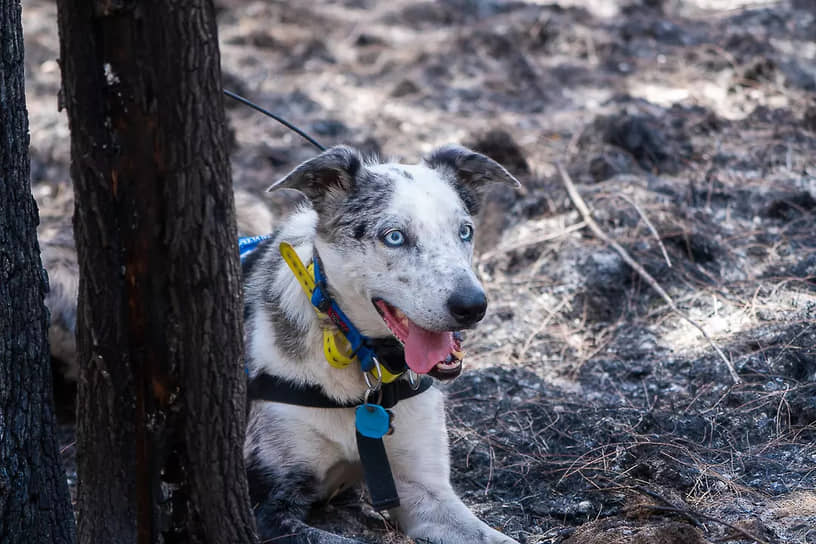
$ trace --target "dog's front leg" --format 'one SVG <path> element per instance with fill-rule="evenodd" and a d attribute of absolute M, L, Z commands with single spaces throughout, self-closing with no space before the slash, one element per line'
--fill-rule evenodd
<path fill-rule="evenodd" d="M 435 544 L 519 544 L 515 540 L 493 529 L 477 518 L 464 504 L 448 485 L 442 486 L 435 482 L 402 481 L 397 483 L 402 505 L 396 511 L 396 516 L 400 525 L 407 535 L 419 540 L 431 542 Z"/>
<path fill-rule="evenodd" d="M 386 442 L 401 505 L 392 512 L 404 532 L 411 537 L 438 544 L 518 544 L 516 541 L 491 528 L 475 516 L 464 504 L 452 489 L 449 476 L 449 453 L 442 394 L 435 388 L 426 393 L 401 402 L 395 409 L 395 433 Z"/>
<path fill-rule="evenodd" d="M 263 543 L 288 544 L 362 544 L 360 541 L 336 535 L 310 526 L 304 521 L 311 506 L 317 500 L 313 491 L 314 487 L 308 476 L 304 478 L 306 472 L 294 471 L 281 471 L 275 467 L 268 467 L 262 471 L 266 475 L 258 478 L 260 470 L 254 469 L 252 491 L 258 533 Z"/>
<path fill-rule="evenodd" d="M 279 404 L 258 402 L 253 405 L 250 414 L 245 447 L 245 459 L 250 496 L 255 514 L 258 532 L 262 543 L 287 544 L 363 544 L 356 540 L 340 536 L 309 526 L 305 521 L 313 505 L 327 498 L 325 479 L 327 468 L 341 460 L 331 442 L 319 438 L 325 434 L 325 429 L 316 428 L 314 423 L 322 421 L 314 410 Z M 351 426 L 351 416 L 347 415 L 345 421 L 328 420 L 324 425 L 341 428 Z M 342 417 L 341 413 L 330 413 Z"/>

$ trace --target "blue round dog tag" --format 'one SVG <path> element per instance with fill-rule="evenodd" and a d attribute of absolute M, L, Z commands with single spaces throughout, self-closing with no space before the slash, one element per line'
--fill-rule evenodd
<path fill-rule="evenodd" d="M 390 424 L 390 417 L 386 411 L 382 406 L 374 404 L 364 404 L 356 407 L 356 427 L 358 432 L 365 437 L 377 439 L 381 438 L 388 432 Z"/>

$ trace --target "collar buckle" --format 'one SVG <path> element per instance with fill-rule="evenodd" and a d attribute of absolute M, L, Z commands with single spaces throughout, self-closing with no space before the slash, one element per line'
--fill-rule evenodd
<path fill-rule="evenodd" d="M 328 317 L 339 333 L 329 328 L 324 328 L 324 352 L 328 363 L 333 367 L 342 368 L 357 360 L 364 375 L 370 372 L 380 383 L 388 383 L 397 379 L 403 373 L 375 361 L 375 352 L 370 340 L 359 331 L 331 297 L 328 290 L 320 259 L 315 250 L 312 262 L 308 269 L 303 264 L 291 245 L 283 241 L 280 245 L 281 255 L 298 281 L 317 312 Z"/>

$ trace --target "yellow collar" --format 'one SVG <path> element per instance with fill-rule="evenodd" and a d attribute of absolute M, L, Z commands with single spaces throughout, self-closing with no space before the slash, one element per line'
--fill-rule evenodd
<path fill-rule="evenodd" d="M 357 361 L 356 355 L 352 352 L 351 347 L 345 335 L 327 319 L 320 319 L 324 324 L 323 329 L 323 347 L 326 360 L 333 368 L 344 368 Z M 315 288 L 314 269 L 314 264 L 310 263 L 308 267 L 304 266 L 300 258 L 292 246 L 286 242 L 282 242 L 279 247 L 281 255 L 311 302 Z M 391 374 L 387 369 L 382 368 L 382 383 L 391 383 L 403 374 Z M 327 316 L 315 307 L 316 313 L 323 318 Z M 377 367 L 373 370 L 375 380 L 377 377 Z"/>

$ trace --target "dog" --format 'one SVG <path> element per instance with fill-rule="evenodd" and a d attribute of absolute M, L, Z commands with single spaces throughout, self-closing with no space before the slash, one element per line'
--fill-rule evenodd
<path fill-rule="evenodd" d="M 484 291 L 472 268 L 474 223 L 485 188 L 494 182 L 519 187 L 518 181 L 494 160 L 463 147 L 452 145 L 437 149 L 415 165 L 366 160 L 355 148 L 336 146 L 301 164 L 268 190 L 295 189 L 306 195 L 306 202 L 243 260 L 247 370 L 251 392 L 263 377 L 290 395 L 281 402 L 250 396 L 248 424 L 244 450 L 251 497 L 261 540 L 299 544 L 348 544 L 355 541 L 306 525 L 309 507 L 360 481 L 365 473 L 370 489 L 391 477 L 399 502 L 389 512 L 404 534 L 424 542 L 481 544 L 517 542 L 481 522 L 463 503 L 449 483 L 450 462 L 442 392 L 433 387 L 400 399 L 390 410 L 390 434 L 381 437 L 391 473 L 380 471 L 372 483 L 359 441 L 360 417 L 353 406 L 367 404 L 378 392 L 370 374 L 353 364 L 340 368 L 328 364 L 324 346 L 326 333 L 338 324 L 320 313 L 281 254 L 280 242 L 291 244 L 301 262 L 319 265 L 328 296 L 382 358 L 404 360 L 406 369 L 393 383 L 409 392 L 405 384 L 427 374 L 441 380 L 455 378 L 463 368 L 457 331 L 471 327 L 483 318 L 487 305 Z M 301 391 L 320 396 L 332 407 L 298 406 Z"/>

